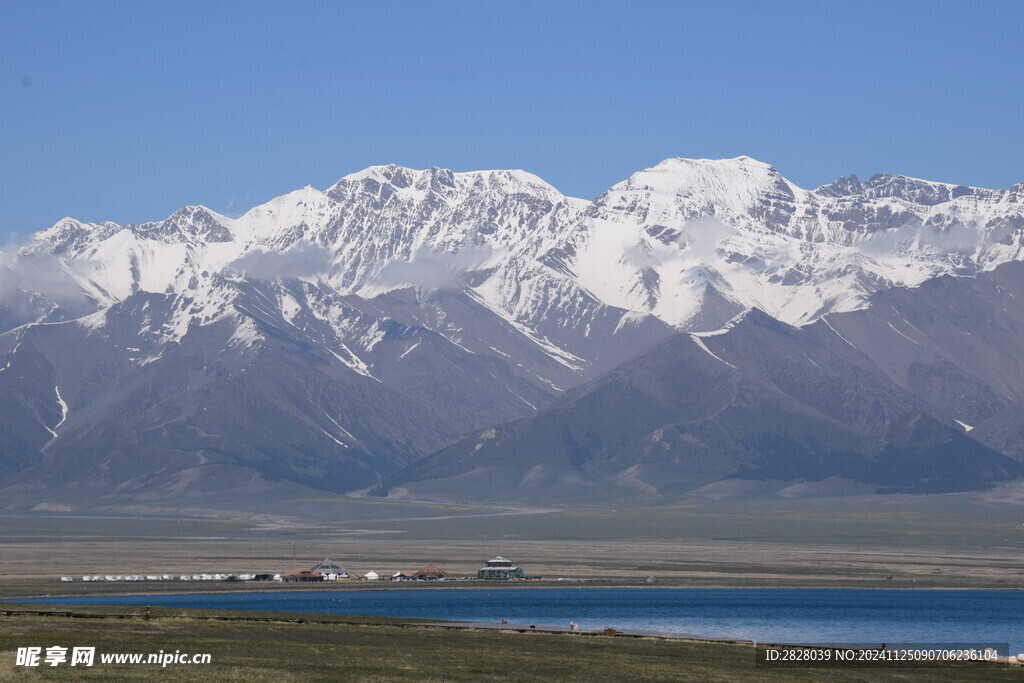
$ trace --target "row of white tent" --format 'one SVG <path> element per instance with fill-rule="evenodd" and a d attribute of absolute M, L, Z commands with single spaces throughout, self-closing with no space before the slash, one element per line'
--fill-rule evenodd
<path fill-rule="evenodd" d="M 129 582 L 150 581 L 174 581 L 176 576 L 168 574 L 155 574 L 141 575 L 136 574 L 132 575 L 82 575 L 82 582 L 118 582 L 125 581 Z M 246 581 L 255 579 L 255 574 L 219 574 L 208 574 L 180 575 L 176 580 L 185 581 L 224 581 L 229 579 Z M 74 577 L 66 576 L 61 576 L 61 582 L 72 582 Z M 280 580 L 280 575 L 274 575 L 275 580 Z"/>
<path fill-rule="evenodd" d="M 199 574 L 197 575 L 181 575 L 179 578 L 180 581 L 216 581 L 233 580 L 246 581 L 255 580 L 256 574 L 236 574 L 232 575 L 224 574 Z M 274 580 L 280 580 L 280 574 L 274 574 Z"/>
<path fill-rule="evenodd" d="M 83 575 L 81 581 L 86 582 L 130 582 L 153 581 L 173 581 L 177 578 L 171 574 L 123 575 L 109 575 Z M 256 579 L 257 574 L 224 574 L 220 573 L 210 574 L 183 574 L 177 577 L 178 581 L 224 581 L 228 580 L 251 581 Z M 375 571 L 371 571 L 362 577 L 365 581 L 378 581 L 380 577 Z M 268 580 L 283 581 L 282 574 L 263 575 Z M 347 574 L 343 576 L 333 574 L 329 574 L 324 577 L 328 580 L 336 580 L 340 578 L 347 578 Z M 74 578 L 70 576 L 62 576 L 60 580 L 64 582 L 73 582 Z"/>

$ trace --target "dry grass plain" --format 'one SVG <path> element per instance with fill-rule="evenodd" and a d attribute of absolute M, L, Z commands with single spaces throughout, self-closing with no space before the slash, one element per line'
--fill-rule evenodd
<path fill-rule="evenodd" d="M 543 513 L 424 520 L 281 522 L 55 515 L 0 515 L 0 595 L 60 595 L 85 591 L 202 590 L 209 584 L 81 584 L 81 574 L 100 574 L 288 572 L 306 568 L 327 556 L 356 574 L 410 572 L 434 562 L 453 575 L 472 576 L 485 560 L 499 554 L 512 559 L 532 574 L 551 581 L 568 578 L 617 585 L 640 585 L 653 575 L 661 586 L 713 587 L 1024 588 L 1024 557 L 1020 545 L 1022 533 L 1007 521 L 962 521 L 944 527 L 942 518 L 921 513 L 895 513 L 876 523 L 852 515 L 838 523 L 797 508 L 759 517 L 752 513 L 663 508 L 629 509 L 619 512 L 595 508 Z M 734 537 L 698 535 L 700 524 L 730 527 Z M 840 529 L 825 539 L 819 527 L 855 526 L 861 534 L 852 541 Z M 74 584 L 58 583 L 59 575 L 75 576 Z M 647 535 L 632 533 L 640 524 L 646 524 Z M 904 516 L 897 534 L 893 530 L 899 514 Z M 234 587 L 218 582 L 220 591 Z"/>

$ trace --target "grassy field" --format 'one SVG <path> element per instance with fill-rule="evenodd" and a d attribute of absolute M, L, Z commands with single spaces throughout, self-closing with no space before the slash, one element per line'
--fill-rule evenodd
<path fill-rule="evenodd" d="M 691 641 L 533 633 L 528 634 L 466 630 L 441 630 L 403 626 L 401 620 L 378 620 L 372 624 L 342 617 L 322 617 L 327 623 L 283 621 L 289 616 L 197 610 L 154 609 L 152 620 L 143 620 L 137 608 L 92 608 L 92 612 L 134 614 L 133 618 L 70 618 L 62 616 L 0 616 L 0 680 L 222 680 L 245 681 L 547 681 L 715 681 L 760 680 L 782 681 L 847 680 L 1020 680 L 1020 671 L 1004 665 L 969 664 L 954 668 L 900 669 L 771 669 L 755 665 L 755 651 L 751 645 Z M 67 666 L 26 668 L 15 666 L 15 651 L 20 646 L 96 647 L 97 659 L 93 668 Z M 98 660 L 101 653 L 155 653 L 160 652 L 210 653 L 211 664 L 145 665 L 103 664 Z M 282 621 L 263 622 L 207 620 L 211 617 L 276 617 Z M 78 614 L 90 609 L 75 607 Z M 311 615 L 293 615 L 308 620 Z"/>

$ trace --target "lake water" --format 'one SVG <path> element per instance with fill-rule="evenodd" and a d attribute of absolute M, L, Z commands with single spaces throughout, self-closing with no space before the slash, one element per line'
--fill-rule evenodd
<path fill-rule="evenodd" d="M 611 628 L 695 634 L 713 638 L 732 638 L 787 643 L 1010 643 L 1010 653 L 1024 652 L 1024 591 L 685 589 L 425 589 L 403 588 L 390 590 L 280 591 L 275 592 L 34 599 L 30 602 L 75 605 L 143 605 L 324 614 L 350 614 L 462 621 L 476 621 L 565 626 L 572 620 L 585 629 Z"/>

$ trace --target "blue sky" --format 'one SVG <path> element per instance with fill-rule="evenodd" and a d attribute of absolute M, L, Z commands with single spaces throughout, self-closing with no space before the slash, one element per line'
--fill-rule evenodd
<path fill-rule="evenodd" d="M 203 204 L 230 215 L 306 184 L 324 188 L 346 174 L 374 164 L 396 163 L 413 167 L 522 168 L 541 176 L 566 193 L 590 199 L 631 173 L 668 157 L 732 157 L 745 154 L 771 163 L 794 182 L 811 188 L 841 175 L 892 172 L 952 182 L 1001 188 L 1024 180 L 1024 2 L 570 2 L 227 2 L 1 2 L 0 13 L 0 238 L 23 237 L 66 216 L 123 223 L 160 219 L 184 204 Z"/>

